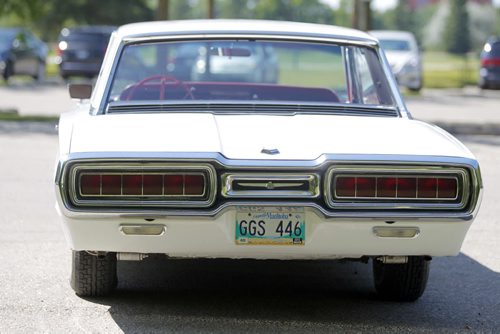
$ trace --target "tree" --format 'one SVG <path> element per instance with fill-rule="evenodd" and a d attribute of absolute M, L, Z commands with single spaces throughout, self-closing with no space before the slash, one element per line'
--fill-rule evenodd
<path fill-rule="evenodd" d="M 421 33 L 419 25 L 417 24 L 415 12 L 410 6 L 408 0 L 399 0 L 394 10 L 394 24 L 396 29 L 400 30 L 409 31 L 413 33 L 420 45 Z"/>
<path fill-rule="evenodd" d="M 471 41 L 469 23 L 469 17 L 466 6 L 467 0 L 453 0 L 451 4 L 450 12 L 447 19 L 446 24 L 444 37 L 445 39 L 446 50 L 451 53 L 458 54 L 466 54 L 471 49 Z"/>
<path fill-rule="evenodd" d="M 44 39 L 55 39 L 62 27 L 74 25 L 120 25 L 131 22 L 152 20 L 154 16 L 154 10 L 148 6 L 148 0 L 74 0 L 70 1 L 66 0 L 1 0 L 0 11 L 0 18 L 12 17 L 14 24 L 21 25 L 33 28 L 40 33 Z"/>

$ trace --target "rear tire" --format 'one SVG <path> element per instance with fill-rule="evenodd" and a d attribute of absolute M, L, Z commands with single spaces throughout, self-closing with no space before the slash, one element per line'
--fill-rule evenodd
<path fill-rule="evenodd" d="M 116 263 L 117 265 L 116 253 L 107 253 L 104 255 L 96 256 L 92 255 L 85 251 L 73 251 L 72 258 L 72 263 L 71 286 L 78 296 L 88 296 L 86 297 L 103 296 L 109 294 L 117 287 L 117 276 Z"/>
<path fill-rule="evenodd" d="M 375 288 L 380 297 L 387 300 L 411 302 L 416 300 L 422 295 L 425 290 L 429 274 L 430 260 L 423 256 L 410 256 L 407 263 L 403 264 L 385 264 L 375 258 L 373 261 L 373 269 Z"/>

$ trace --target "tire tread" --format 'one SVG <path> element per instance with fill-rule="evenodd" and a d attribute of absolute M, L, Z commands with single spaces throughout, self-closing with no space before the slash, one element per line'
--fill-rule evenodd
<path fill-rule="evenodd" d="M 112 292 L 115 288 L 117 284 L 116 265 L 116 253 L 108 253 L 102 256 L 95 256 L 83 251 L 73 251 L 71 282 L 71 286 L 77 295 L 82 296 L 103 296 Z"/>

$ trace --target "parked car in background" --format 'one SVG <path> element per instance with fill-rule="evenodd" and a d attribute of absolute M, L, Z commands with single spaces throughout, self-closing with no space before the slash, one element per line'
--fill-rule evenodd
<path fill-rule="evenodd" d="M 277 59 L 272 46 L 266 45 L 256 42 L 246 42 L 238 43 L 238 48 L 235 48 L 232 42 L 220 42 L 212 43 L 209 41 L 202 43 L 187 43 L 179 46 L 173 50 L 172 54 L 169 58 L 167 69 L 168 73 L 179 79 L 184 80 L 223 81 L 227 82 L 232 81 L 255 82 L 276 83 L 278 80 L 278 66 Z"/>
<path fill-rule="evenodd" d="M 39 81 L 44 80 L 46 69 L 46 59 L 48 52 L 48 48 L 46 44 L 39 39 L 31 32 L 23 28 L 0 28 L 0 72 L 4 80 L 8 80 L 12 75 L 28 75 Z"/>
<path fill-rule="evenodd" d="M 58 161 L 55 177 L 57 207 L 72 256 L 71 287 L 81 296 L 107 295 L 117 287 L 117 261 L 139 261 L 151 255 L 163 254 L 170 258 L 209 258 L 303 260 L 340 259 L 373 263 L 374 286 L 382 298 L 403 301 L 415 301 L 425 290 L 432 256 L 456 256 L 480 206 L 482 188 L 479 164 L 470 151 L 454 137 L 437 127 L 411 118 L 376 39 L 362 31 L 332 26 L 291 22 L 240 20 L 141 22 L 120 27 L 112 37 L 101 73 L 95 84 L 69 84 L 70 96 L 81 101 L 73 110 L 60 116 Z M 186 49 L 195 49 L 208 44 L 206 57 L 218 57 L 217 62 L 205 61 L 216 69 L 219 61 L 227 65 L 214 82 L 193 76 L 187 81 L 173 75 L 172 58 Z M 277 84 L 261 76 L 249 79 L 241 69 L 257 48 L 272 50 L 280 74 Z M 254 73 L 261 73 L 270 63 L 254 61 Z"/>
<path fill-rule="evenodd" d="M 485 44 L 480 56 L 480 66 L 479 86 L 484 89 L 493 88 L 500 88 L 500 39 L 496 37 L 492 37 Z"/>
<path fill-rule="evenodd" d="M 219 42 L 215 43 L 206 43 L 199 49 L 199 53 L 192 71 L 192 77 L 194 80 L 215 81 L 223 81 L 227 82 L 232 81 L 248 82 L 267 83 L 276 83 L 278 80 L 278 65 L 277 58 L 274 52 L 273 46 L 252 41 L 239 43 L 236 48 L 233 42 Z"/>
<path fill-rule="evenodd" d="M 414 36 L 412 33 L 403 31 L 396 31 L 376 30 L 369 33 L 376 37 L 379 41 L 381 47 L 384 51 L 394 74 L 399 85 L 407 88 L 413 91 L 419 91 L 422 87 L 423 83 L 422 64 L 421 56 L 418 45 Z"/>
<path fill-rule="evenodd" d="M 99 72 L 110 37 L 115 28 L 111 26 L 86 26 L 82 27 L 63 28 L 58 39 L 57 58 L 57 63 L 59 64 L 60 74 L 62 78 L 67 79 L 71 76 L 82 76 L 90 78 L 96 76 Z"/>

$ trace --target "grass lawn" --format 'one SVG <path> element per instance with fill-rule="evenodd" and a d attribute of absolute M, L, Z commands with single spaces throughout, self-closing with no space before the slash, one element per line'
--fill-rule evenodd
<path fill-rule="evenodd" d="M 466 57 L 462 57 L 442 52 L 426 52 L 423 54 L 424 88 L 455 88 L 462 87 L 466 85 L 476 85 L 478 81 L 479 69 L 479 57 L 474 54 L 469 55 Z"/>

